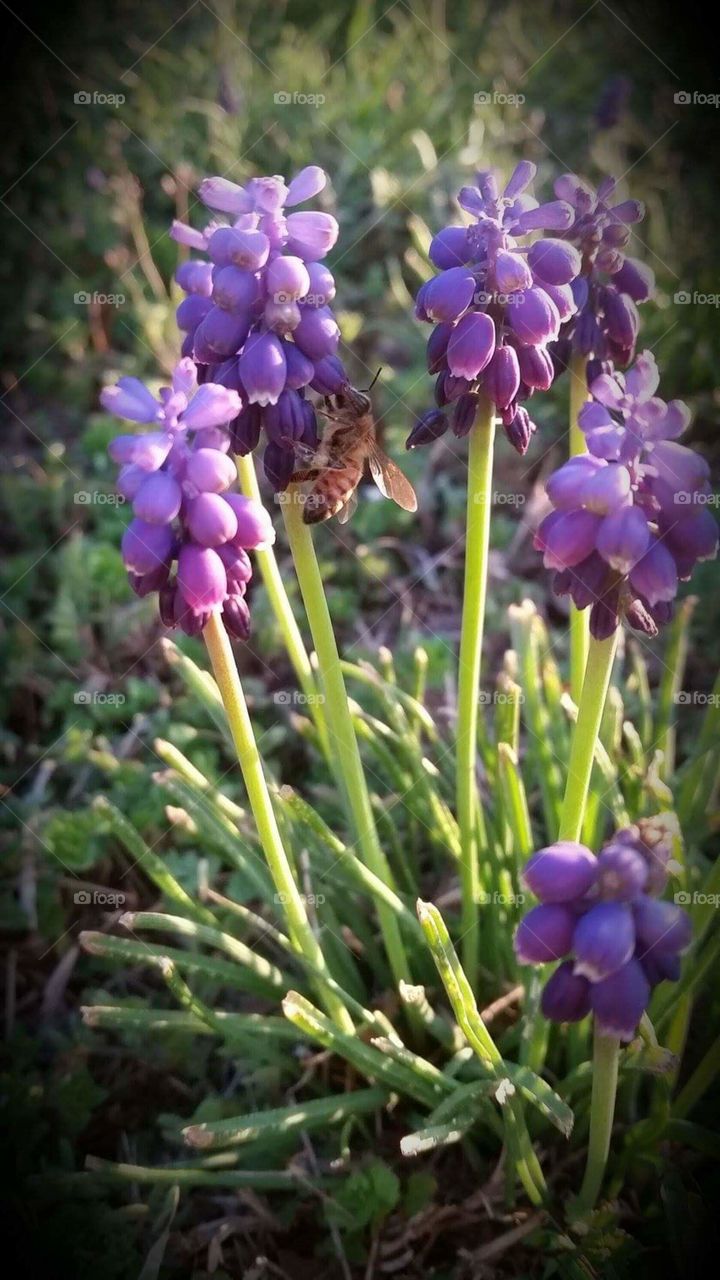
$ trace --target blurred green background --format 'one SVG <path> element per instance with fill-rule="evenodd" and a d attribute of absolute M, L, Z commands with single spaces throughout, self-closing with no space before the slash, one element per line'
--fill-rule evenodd
<path fill-rule="evenodd" d="M 173 215 L 204 223 L 195 192 L 202 175 L 290 174 L 310 162 L 324 166 L 332 181 L 323 199 L 340 220 L 340 239 L 328 263 L 335 270 L 345 356 L 359 386 L 383 369 L 375 394 L 388 451 L 401 458 L 410 420 L 429 403 L 422 329 L 411 318 L 411 297 L 429 271 L 425 254 L 431 232 L 453 216 L 453 194 L 479 166 L 509 171 L 521 156 L 538 164 L 537 191 L 547 192 L 558 173 L 573 169 L 593 180 L 610 170 L 648 209 L 633 250 L 657 272 L 658 300 L 643 307 L 643 344 L 652 347 L 663 370 L 662 393 L 693 401 L 692 441 L 709 456 L 717 453 L 718 307 L 696 297 L 720 294 L 720 268 L 712 162 L 720 140 L 718 107 L 683 97 L 714 92 L 712 40 L 669 5 L 470 3 L 338 0 L 331 6 L 263 0 L 161 3 L 121 0 L 111 5 L 29 6 L 7 15 L 12 59 L 5 83 L 2 189 L 0 534 L 5 550 L 0 578 L 2 695 L 0 832 L 8 858 L 2 917 L 19 980 L 19 1008 L 32 1019 L 79 923 L 53 855 L 103 884 L 103 836 L 85 805 L 94 792 L 108 788 L 142 830 L 161 822 L 162 801 L 132 772 L 109 781 L 100 758 L 105 743 L 131 760 L 174 723 L 192 740 L 194 712 L 173 697 L 152 603 L 130 595 L 117 551 L 125 513 L 110 502 L 114 474 L 104 449 L 116 426 L 97 410 L 99 387 L 124 372 L 157 379 L 177 358 L 172 279 L 177 249 L 166 233 Z M 367 495 L 348 529 L 324 528 L 317 539 L 334 617 L 351 656 L 391 643 L 401 670 L 420 639 L 429 650 L 431 685 L 440 701 L 451 677 L 450 655 L 458 633 L 464 499 L 464 447 L 445 440 L 406 459 L 421 502 L 415 519 Z M 523 506 L 496 505 L 487 649 L 490 672 L 506 643 L 504 608 L 525 594 L 545 603 L 552 623 L 561 621 L 529 539 L 543 477 L 562 455 L 567 394 L 562 383 L 536 407 L 540 430 L 525 461 L 500 442 L 497 490 L 524 496 Z M 254 637 L 239 657 L 270 761 L 282 774 L 306 767 L 302 751 L 271 698 L 292 682 L 262 590 L 253 601 Z M 97 1085 L 75 1074 L 75 1111 L 55 1102 L 55 1118 L 36 1127 L 32 1101 L 16 1102 L 31 1164 L 84 1133 Z M 717 665 L 720 612 L 714 566 L 703 566 L 692 585 L 704 601 L 695 616 L 691 679 L 704 688 Z M 71 1053 L 72 983 L 40 1040 L 47 1062 L 19 1051 L 29 1081 L 59 1070 Z M 75 695 L 87 687 L 124 698 L 79 705 Z M 600 103 L 613 97 L 624 100 L 610 128 Z M 281 543 L 278 551 L 291 594 L 289 563 Z M 17 891 L 30 865 L 33 892 Z"/>

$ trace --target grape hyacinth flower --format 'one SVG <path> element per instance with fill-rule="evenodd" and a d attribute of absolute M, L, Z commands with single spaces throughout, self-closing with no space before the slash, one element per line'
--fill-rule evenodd
<path fill-rule="evenodd" d="M 709 470 L 702 456 L 675 441 L 689 423 L 689 409 L 680 401 L 665 402 L 655 395 L 659 378 L 654 356 L 645 351 L 626 374 L 600 374 L 589 387 L 593 398 L 580 409 L 579 420 L 589 453 L 572 458 L 550 477 L 545 487 L 554 509 L 542 522 L 536 534 L 535 547 L 543 552 L 545 566 L 556 571 L 553 587 L 557 595 L 569 595 L 579 610 L 590 607 L 590 632 L 600 640 L 612 634 L 623 615 L 634 628 L 653 636 L 670 615 L 680 580 L 688 580 L 697 562 L 715 557 L 718 540 L 717 523 L 708 509 Z"/>
<path fill-rule="evenodd" d="M 596 189 L 575 174 L 566 174 L 555 180 L 555 194 L 573 208 L 572 225 L 559 232 L 560 241 L 576 249 L 581 258 L 581 269 L 571 286 L 575 305 L 574 313 L 565 319 L 561 327 L 560 340 L 552 344 L 552 354 L 560 366 L 566 365 L 572 352 L 588 360 L 588 381 L 616 365 L 625 367 L 633 360 L 639 323 L 637 306 L 652 297 L 655 285 L 653 271 L 637 258 L 626 256 L 625 251 L 631 237 L 631 227 L 643 219 L 645 211 L 641 201 L 616 199 L 616 179 L 606 177 Z M 533 249 L 538 257 L 543 253 L 541 240 Z"/>
<path fill-rule="evenodd" d="M 536 852 L 525 867 L 523 881 L 540 901 L 521 920 L 515 935 L 515 952 L 522 965 L 561 961 L 544 988 L 541 1006 L 546 1017 L 557 1022 L 578 1021 L 593 1011 L 600 1033 L 626 1041 L 631 1040 L 649 1001 L 651 989 L 664 979 L 678 980 L 680 954 L 691 942 L 690 917 L 678 906 L 657 896 L 665 889 L 677 831 L 671 815 L 658 815 L 617 832 L 596 857 L 587 847 L 572 841 L 562 841 Z"/>
<path fill-rule="evenodd" d="M 480 391 L 495 405 L 511 443 L 523 455 L 536 428 L 522 402 L 551 384 L 555 373 L 547 345 L 558 338 L 562 326 L 577 310 L 571 286 L 581 267 L 580 252 L 568 241 L 547 238 L 529 246 L 522 242 L 529 233 L 539 230 L 562 234 L 573 224 L 573 207 L 563 199 L 541 204 L 528 192 L 537 166 L 524 160 L 518 164 L 501 194 L 493 172 L 479 172 L 476 185 L 460 190 L 457 203 L 474 220 L 468 225 L 451 225 L 438 232 L 430 245 L 430 258 L 439 273 L 420 287 L 416 302 L 417 318 L 436 324 L 427 345 L 428 372 L 436 375 L 435 396 L 439 411 L 449 408 L 451 428 L 456 436 L 466 435 L 472 425 Z M 448 424 L 444 413 L 421 418 L 408 439 L 408 449 L 437 438 Z"/>
<path fill-rule="evenodd" d="M 247 551 L 272 544 L 275 534 L 269 517 L 260 504 L 229 491 L 235 477 L 235 467 L 228 453 L 230 441 L 227 423 L 241 412 L 242 402 L 237 392 L 210 381 L 198 386 L 196 366 L 187 356 L 176 365 L 170 387 L 162 388 L 157 400 L 139 380 L 125 377 L 101 393 L 103 407 L 129 420 L 156 427 L 154 431 L 116 436 L 109 446 L 109 454 L 121 466 L 117 490 L 132 504 L 134 517 L 122 537 L 122 555 L 132 589 L 141 597 L 158 592 L 160 617 L 167 627 L 179 626 L 189 635 L 200 634 L 213 610 L 221 610 L 224 626 L 231 636 L 246 640 L 251 622 L 245 596 L 252 571 Z"/>
<path fill-rule="evenodd" d="M 210 261 L 194 258 L 180 265 L 175 278 L 187 295 L 177 310 L 177 324 L 184 333 L 183 355 L 191 356 L 201 368 L 202 379 L 227 387 L 241 395 L 243 406 L 232 422 L 231 441 L 234 452 L 244 456 L 256 447 L 264 428 L 267 439 L 264 455 L 265 473 L 276 491 L 286 488 L 295 467 L 293 441 L 313 447 L 317 442 L 317 416 L 307 396 L 308 388 L 322 395 L 339 394 L 349 383 L 337 354 L 340 332 L 330 305 L 336 291 L 333 276 L 322 260 L 338 239 L 337 219 L 326 212 L 296 209 L 324 189 L 327 174 L 316 166 L 307 166 L 287 184 L 280 175 L 250 179 L 244 187 L 219 177 L 206 178 L 199 186 L 200 199 L 217 215 L 203 233 L 176 222 L 170 234 L 182 244 L 206 254 Z"/>

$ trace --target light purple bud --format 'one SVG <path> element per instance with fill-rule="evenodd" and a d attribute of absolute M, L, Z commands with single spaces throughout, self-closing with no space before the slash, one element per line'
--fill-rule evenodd
<path fill-rule="evenodd" d="M 667 484 L 672 493 L 691 493 L 701 487 L 709 478 L 710 472 L 707 462 L 699 453 L 673 441 L 662 440 L 653 446 L 651 457 L 651 464 L 656 471 L 660 480 Z"/>
<path fill-rule="evenodd" d="M 610 214 L 614 220 L 626 224 L 633 224 L 643 219 L 645 214 L 645 205 L 640 201 L 629 199 L 615 206 L 610 210 Z"/>
<path fill-rule="evenodd" d="M 650 987 L 641 965 L 636 959 L 630 959 L 628 963 L 608 977 L 592 985 L 590 991 L 591 1004 L 599 1033 L 627 1042 L 633 1039 L 637 1027 L 649 1001 Z"/>
<path fill-rule="evenodd" d="M 579 274 L 581 267 L 581 258 L 577 249 L 568 241 L 551 238 L 537 240 L 530 248 L 528 254 L 528 263 L 532 271 L 541 281 L 551 285 L 567 285 Z"/>
<path fill-rule="evenodd" d="M 167 524 L 150 524 L 136 517 L 126 528 L 122 538 L 121 548 L 123 563 L 127 569 L 141 576 L 153 572 L 168 561 L 174 547 L 174 536 L 171 526 Z"/>
<path fill-rule="evenodd" d="M 294 302 L 288 302 L 278 303 L 271 300 L 266 303 L 263 315 L 263 320 L 267 327 L 280 336 L 288 336 L 298 327 L 301 317 L 300 307 Z"/>
<path fill-rule="evenodd" d="M 176 323 L 181 331 L 190 334 L 194 334 L 199 325 L 212 308 L 213 304 L 211 299 L 195 294 L 191 294 L 180 303 L 176 311 Z"/>
<path fill-rule="evenodd" d="M 671 553 L 659 539 L 651 538 L 649 549 L 630 572 L 630 580 L 633 587 L 651 606 L 659 603 L 673 600 L 677 592 L 678 582 L 677 568 Z"/>
<path fill-rule="evenodd" d="M 472 300 L 475 289 L 475 280 L 471 273 L 462 267 L 452 267 L 435 277 L 424 286 L 423 303 L 424 310 L 429 318 L 438 322 L 454 320 L 466 311 Z"/>
<path fill-rule="evenodd" d="M 628 506 L 611 514 L 603 521 L 597 536 L 597 550 L 606 562 L 620 573 L 626 575 L 630 573 L 646 553 L 650 542 L 650 533 L 645 515 L 640 507 Z"/>
<path fill-rule="evenodd" d="M 114 461 L 120 463 L 131 463 L 147 472 L 158 470 L 167 458 L 173 444 L 173 435 L 166 432 L 151 432 L 136 436 L 118 436 L 109 444 L 109 453 Z"/>
<path fill-rule="evenodd" d="M 573 207 L 582 206 L 584 211 L 591 212 L 596 206 L 596 194 L 590 184 L 575 174 L 566 174 L 557 178 L 554 183 L 554 192 L 559 199 L 569 202 Z"/>
<path fill-rule="evenodd" d="M 310 211 L 289 214 L 287 218 L 287 227 L 289 238 L 287 246 L 289 252 L 298 256 L 307 262 L 322 259 L 336 243 L 339 231 L 338 223 L 333 216 L 322 212 Z"/>
<path fill-rule="evenodd" d="M 282 178 L 278 175 L 253 178 L 248 184 L 248 192 L 251 197 L 256 209 L 267 213 L 274 214 L 281 210 L 288 194 L 288 190 Z"/>
<path fill-rule="evenodd" d="M 557 519 L 547 530 L 544 537 L 544 563 L 547 568 L 563 569 L 572 567 L 588 557 L 595 548 L 597 535 L 602 522 L 601 518 L 586 510 L 579 510 L 559 513 Z"/>
<path fill-rule="evenodd" d="M 537 166 L 532 162 L 523 159 L 515 167 L 504 189 L 503 198 L 511 200 L 524 192 L 533 180 L 537 171 Z"/>
<path fill-rule="evenodd" d="M 303 297 L 310 290 L 310 276 L 306 265 L 300 258 L 290 255 L 279 255 L 270 262 L 265 273 L 265 283 L 268 296 L 277 303 L 294 302 Z"/>
<path fill-rule="evenodd" d="M 227 589 L 227 578 L 223 562 L 213 549 L 186 544 L 179 551 L 178 562 L 177 581 L 184 600 L 191 611 L 196 615 L 212 610 L 223 602 Z"/>
<path fill-rule="evenodd" d="M 518 357 L 521 379 L 528 388 L 546 390 L 551 386 L 554 378 L 554 368 L 552 360 L 546 348 L 540 345 L 536 346 L 520 346 Z"/>
<path fill-rule="evenodd" d="M 517 229 L 523 233 L 538 229 L 563 231 L 568 229 L 572 224 L 574 216 L 572 207 L 564 201 L 558 200 L 545 203 L 520 215 L 517 224 Z"/>
<path fill-rule="evenodd" d="M 576 313 L 577 307 L 571 285 L 554 285 L 542 283 L 541 287 L 556 307 L 560 321 L 563 324 Z"/>
<path fill-rule="evenodd" d="M 573 947 L 575 954 L 574 973 L 587 977 L 592 983 L 600 981 L 623 966 L 632 957 L 635 946 L 635 929 L 632 911 L 626 903 L 612 901 L 598 903 L 577 921 L 574 932 Z"/>
<path fill-rule="evenodd" d="M 182 289 L 188 294 L 209 297 L 212 291 L 212 267 L 210 263 L 201 260 L 191 259 L 179 265 L 175 273 L 175 279 Z"/>
<path fill-rule="evenodd" d="M 328 308 L 312 308 L 300 307 L 300 321 L 293 333 L 294 341 L 304 354 L 315 361 L 335 353 L 339 341 L 340 331 L 332 311 Z"/>
<path fill-rule="evenodd" d="M 605 515 L 615 512 L 629 502 L 631 493 L 631 477 L 627 468 L 617 463 L 611 462 L 604 466 L 599 467 L 582 485 L 579 496 L 585 507 L 597 514 Z"/>
<path fill-rule="evenodd" d="M 251 319 L 248 313 L 236 314 L 219 306 L 213 306 L 202 321 L 195 332 L 193 350 L 195 359 L 200 363 L 216 363 L 237 353 L 246 341 L 251 325 Z"/>
<path fill-rule="evenodd" d="M 143 423 L 149 423 L 155 421 L 158 414 L 158 403 L 145 386 L 139 379 L 132 377 L 124 377 L 119 379 L 116 385 L 104 388 L 100 396 L 100 402 L 107 411 L 127 420 Z"/>
<path fill-rule="evenodd" d="M 642 894 L 632 906 L 638 943 L 638 953 L 642 959 L 645 952 L 654 952 L 658 954 L 676 953 L 686 950 L 692 940 L 692 926 L 689 915 L 677 904 L 648 896 Z"/>
<path fill-rule="evenodd" d="M 254 500 L 235 493 L 227 495 L 225 500 L 232 508 L 237 520 L 237 531 L 234 541 L 237 546 L 248 549 L 261 549 L 272 546 L 275 540 L 275 533 L 270 516 L 263 506 Z"/>
<path fill-rule="evenodd" d="M 531 892 L 543 903 L 556 903 L 569 902 L 584 895 L 594 884 L 597 874 L 597 860 L 588 848 L 576 842 L 568 841 L 559 841 L 536 852 L 528 861 L 522 873 L 522 879 Z"/>
<path fill-rule="evenodd" d="M 126 500 L 132 502 L 141 486 L 148 477 L 148 471 L 133 464 L 129 464 L 122 467 L 116 481 L 116 489 Z"/>
<path fill-rule="evenodd" d="M 327 175 L 320 167 L 312 165 L 301 169 L 290 182 L 284 204 L 290 208 L 312 198 L 325 188 L 327 180 Z"/>
<path fill-rule="evenodd" d="M 198 191 L 200 198 L 206 206 L 216 211 L 237 215 L 249 212 L 253 206 L 252 200 L 248 194 L 241 186 L 221 177 L 211 177 L 203 180 L 200 184 Z"/>
<path fill-rule="evenodd" d="M 618 842 L 604 846 L 598 857 L 598 879 L 597 884 L 599 895 L 605 901 L 629 902 L 636 898 L 645 888 L 648 878 L 648 863 L 638 850 L 626 843 Z"/>
<path fill-rule="evenodd" d="M 189 456 L 185 471 L 185 479 L 200 492 L 221 493 L 231 485 L 236 477 L 236 470 L 232 458 L 225 453 L 213 448 L 196 448 Z"/>
<path fill-rule="evenodd" d="M 225 567 L 228 585 L 228 591 L 232 594 L 242 594 L 252 576 L 252 568 L 249 556 L 243 548 L 238 546 L 225 544 L 216 549 Z"/>
<path fill-rule="evenodd" d="M 158 471 L 148 474 L 138 490 L 133 505 L 135 516 L 151 524 L 168 524 L 178 515 L 182 500 L 182 491 L 179 484 L 168 472 Z"/>
<path fill-rule="evenodd" d="M 336 291 L 334 278 L 331 272 L 324 264 L 317 262 L 308 262 L 306 267 L 310 281 L 308 291 L 302 299 L 303 305 L 310 307 L 319 307 L 328 305 L 333 299 Z"/>
<path fill-rule="evenodd" d="M 545 1017 L 557 1023 L 581 1021 L 590 1011 L 590 985 L 585 978 L 574 973 L 572 961 L 564 961 L 552 975 L 544 987 L 541 1002 L 541 1008 Z"/>
<path fill-rule="evenodd" d="M 257 277 L 250 271 L 233 265 L 229 265 L 215 269 L 213 280 L 212 297 L 215 304 L 227 310 L 242 312 L 250 311 L 258 301 L 260 294 L 260 288 Z"/>
<path fill-rule="evenodd" d="M 448 341 L 447 356 L 448 366 L 453 376 L 473 381 L 485 369 L 492 357 L 495 347 L 495 326 L 491 317 L 481 312 L 470 312 L 459 321 Z M 437 277 L 438 282 L 443 277 Z"/>
<path fill-rule="evenodd" d="M 260 230 L 245 230 L 229 227 L 220 227 L 211 236 L 208 245 L 208 253 L 213 262 L 220 266 L 234 265 L 252 272 L 259 270 L 267 261 L 270 245 L 268 237 Z"/>
<path fill-rule="evenodd" d="M 472 259 L 472 249 L 468 241 L 467 228 L 460 226 L 450 226 L 443 229 L 434 236 L 429 249 L 429 256 L 432 263 L 440 270 L 444 270 L 464 265 Z"/>
<path fill-rule="evenodd" d="M 285 385 L 286 377 L 286 366 L 284 346 L 273 333 L 251 333 L 240 356 L 239 365 L 239 372 L 242 383 L 246 390 L 249 403 L 257 403 L 263 406 L 276 403 Z"/>
<path fill-rule="evenodd" d="M 207 382 L 200 386 L 182 416 L 182 425 L 192 430 L 222 426 L 235 418 L 242 408 L 241 397 L 237 392 L 215 383 Z"/>
<path fill-rule="evenodd" d="M 549 477 L 545 486 L 547 495 L 556 509 L 572 510 L 578 507 L 586 483 L 602 468 L 602 463 L 588 455 L 582 454 L 570 459 Z"/>
<path fill-rule="evenodd" d="M 618 272 L 614 276 L 613 284 L 622 292 L 629 295 L 635 303 L 641 303 L 648 300 L 653 295 L 655 288 L 655 276 L 651 268 L 637 259 L 630 257 L 626 257 Z"/>
<path fill-rule="evenodd" d="M 297 390 L 309 384 L 315 375 L 315 368 L 312 361 L 297 348 L 294 343 L 285 343 L 283 349 L 287 366 L 286 385 L 289 389 Z"/>
<path fill-rule="evenodd" d="M 169 233 L 171 238 L 177 243 L 196 250 L 203 251 L 206 249 L 206 237 L 204 232 L 198 231 L 178 220 L 173 220 Z"/>
<path fill-rule="evenodd" d="M 498 408 L 507 408 L 516 397 L 520 386 L 520 372 L 517 354 L 514 347 L 506 346 L 497 347 L 483 375 L 483 385 L 489 397 Z"/>
<path fill-rule="evenodd" d="M 535 906 L 527 913 L 518 926 L 514 939 L 514 950 L 520 964 L 538 964 L 563 959 L 571 950 L 576 919 L 574 913 L 567 905 L 557 903 Z"/>
<path fill-rule="evenodd" d="M 550 339 L 557 339 L 559 332 L 559 315 L 555 305 L 546 293 L 539 288 L 531 288 L 509 298 L 506 309 L 509 322 L 514 332 L 522 343 L 533 345 L 543 344 Z"/>
<path fill-rule="evenodd" d="M 237 520 L 233 509 L 223 496 L 215 492 L 203 492 L 187 504 L 186 517 L 187 526 L 194 540 L 203 546 L 215 547 L 232 540 L 237 535 Z"/>
<path fill-rule="evenodd" d="M 497 252 L 494 271 L 496 287 L 499 292 L 507 294 L 529 289 L 533 284 L 533 277 L 526 258 L 516 253 L 501 249 Z"/>

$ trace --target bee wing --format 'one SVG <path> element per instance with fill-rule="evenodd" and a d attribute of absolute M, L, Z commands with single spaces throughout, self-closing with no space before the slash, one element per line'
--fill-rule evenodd
<path fill-rule="evenodd" d="M 417 499 L 413 486 L 401 470 L 375 443 L 368 452 L 368 461 L 373 480 L 381 493 L 387 498 L 392 500 L 403 509 L 412 512 L 417 511 Z"/>
<path fill-rule="evenodd" d="M 353 491 L 337 515 L 338 523 L 345 525 L 354 513 L 358 505 L 357 492 Z"/>

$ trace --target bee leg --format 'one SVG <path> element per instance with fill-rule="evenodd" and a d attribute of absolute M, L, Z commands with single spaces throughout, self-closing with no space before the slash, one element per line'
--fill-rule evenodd
<path fill-rule="evenodd" d="M 301 470 L 294 473 L 290 478 L 289 483 L 294 484 L 298 484 L 317 479 L 320 471 L 316 468 L 311 468 L 309 469 Z"/>

